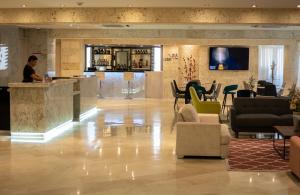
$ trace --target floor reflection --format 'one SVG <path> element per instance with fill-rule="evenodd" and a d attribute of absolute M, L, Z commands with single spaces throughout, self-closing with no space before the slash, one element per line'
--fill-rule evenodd
<path fill-rule="evenodd" d="M 143 99 L 125 100 L 104 100 L 100 99 L 98 107 L 102 109 L 98 114 L 81 122 L 65 135 L 44 145 L 32 144 L 12 143 L 4 139 L 0 141 L 0 166 L 1 170 L 0 179 L 0 194 L 10 195 L 15 194 L 41 194 L 45 195 L 52 194 L 136 194 L 209 194 L 239 195 L 241 194 L 272 195 L 300 194 L 300 189 L 297 183 L 291 179 L 287 172 L 230 172 L 226 170 L 226 161 L 213 159 L 192 159 L 177 160 L 175 152 L 176 130 L 172 131 L 172 121 L 174 117 L 173 108 L 173 100 L 147 100 Z"/>

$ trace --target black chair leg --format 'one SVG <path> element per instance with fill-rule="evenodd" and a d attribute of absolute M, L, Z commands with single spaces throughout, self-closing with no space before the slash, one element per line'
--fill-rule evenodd
<path fill-rule="evenodd" d="M 224 113 L 226 103 L 227 95 L 226 93 L 224 96 L 224 97 L 222 105 L 222 113 Z"/>
<path fill-rule="evenodd" d="M 175 98 L 174 106 L 174 110 L 176 110 L 177 100 L 178 102 L 178 97 Z"/>
<path fill-rule="evenodd" d="M 232 103 L 233 105 L 234 95 L 235 94 L 230 94 L 232 95 Z"/>
<path fill-rule="evenodd" d="M 235 131 L 235 137 L 238 138 L 239 138 L 239 132 L 237 131 Z"/>

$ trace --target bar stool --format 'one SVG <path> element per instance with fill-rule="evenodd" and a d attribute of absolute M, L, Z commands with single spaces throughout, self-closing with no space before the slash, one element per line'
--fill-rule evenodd
<path fill-rule="evenodd" d="M 130 82 L 134 79 L 134 75 L 133 72 L 124 72 L 124 80 L 128 82 L 127 93 L 126 97 L 124 98 L 127 99 L 132 99 L 130 91 L 131 91 L 131 87 L 130 83 L 131 84 Z"/>
<path fill-rule="evenodd" d="M 101 88 L 102 90 L 102 81 L 106 80 L 105 79 L 105 72 L 96 72 L 96 76 L 97 76 L 100 82 L 99 93 L 98 97 L 102 99 L 105 97 L 103 96 L 101 90 L 102 92 Z"/>
<path fill-rule="evenodd" d="M 224 96 L 222 106 L 222 110 L 223 114 L 226 106 L 227 96 L 228 95 L 230 95 L 231 93 L 232 99 L 232 103 L 234 99 L 234 95 L 236 94 L 236 90 L 238 89 L 238 85 L 228 85 L 230 86 L 225 86 L 223 92 Z"/>

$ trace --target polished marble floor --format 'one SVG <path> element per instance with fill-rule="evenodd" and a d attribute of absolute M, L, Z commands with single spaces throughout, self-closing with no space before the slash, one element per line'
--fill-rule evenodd
<path fill-rule="evenodd" d="M 98 105 L 99 110 L 97 114 L 73 126 L 71 130 L 61 137 L 45 144 L 11 143 L 8 137 L 2 136 L 0 140 L 0 195 L 20 194 L 33 195 L 37 194 L 44 195 L 61 195 L 98 194 L 112 195 L 117 194 L 134 194 L 138 195 L 149 194 L 195 194 L 216 195 L 220 194 L 229 195 L 271 195 L 300 194 L 300 181 L 295 179 L 287 172 L 227 172 L 226 167 L 226 161 L 217 159 L 184 159 L 178 160 L 175 155 L 175 133 L 172 129 L 173 112 L 171 100 L 147 100 L 143 99 L 127 100 L 104 100 L 100 99 Z"/>

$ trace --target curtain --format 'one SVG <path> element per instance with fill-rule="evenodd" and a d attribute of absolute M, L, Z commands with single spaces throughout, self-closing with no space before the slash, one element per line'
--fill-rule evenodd
<path fill-rule="evenodd" d="M 297 82 L 297 88 L 300 88 L 300 42 L 298 42 L 297 49 L 297 56 L 298 60 L 297 58 L 298 69 Z"/>
<path fill-rule="evenodd" d="M 284 66 L 284 46 L 282 45 L 262 45 L 260 46 L 259 47 L 259 58 L 258 79 L 261 80 L 265 80 L 269 82 L 272 82 L 272 66 L 274 66 L 273 77 L 273 84 L 275 84 L 278 88 L 282 86 L 283 82 Z"/>

